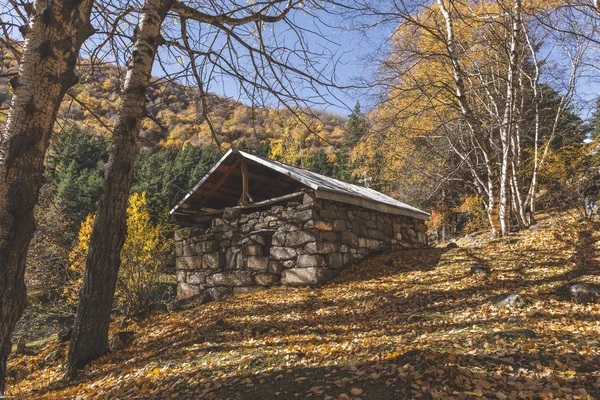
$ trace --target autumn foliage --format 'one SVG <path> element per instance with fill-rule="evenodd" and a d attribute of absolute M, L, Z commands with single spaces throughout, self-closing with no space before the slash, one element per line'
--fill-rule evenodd
<path fill-rule="evenodd" d="M 389 399 L 410 398 L 445 399 L 593 399 L 600 393 L 598 336 L 600 332 L 600 304 L 577 304 L 561 296 L 561 287 L 567 282 L 599 282 L 600 232 L 596 223 L 580 225 L 568 214 L 541 217 L 538 224 L 544 228 L 522 232 L 494 242 L 479 236 L 478 242 L 459 241 L 460 249 L 437 248 L 406 251 L 375 257 L 345 272 L 335 281 L 320 288 L 277 288 L 238 295 L 226 301 L 210 303 L 182 312 L 154 314 L 149 320 L 131 323 L 126 329 L 136 331 L 136 343 L 130 348 L 107 355 L 93 363 L 72 383 L 63 382 L 62 360 L 44 360 L 53 350 L 64 356 L 65 344 L 53 343 L 34 356 L 14 356 L 10 362 L 9 395 L 18 398 L 64 399 L 69 398 L 245 398 Z M 505 292 L 519 292 L 528 302 L 523 308 L 497 308 L 492 300 Z M 491 268 L 490 274 L 471 275 L 471 266 L 484 264 Z"/>
<path fill-rule="evenodd" d="M 132 314 L 147 310 L 152 302 L 162 297 L 157 291 L 162 276 L 166 271 L 167 265 L 174 255 L 174 241 L 167 238 L 167 231 L 172 227 L 166 223 L 152 223 L 146 204 L 146 194 L 134 193 L 130 198 L 127 213 L 127 238 L 121 256 L 121 264 L 115 297 L 117 305 L 121 311 Z M 83 280 L 83 275 L 93 227 L 94 215 L 89 215 L 81 226 L 76 244 L 69 256 L 70 268 L 73 278 L 65 289 L 64 293 L 67 303 L 76 304 L 78 300 L 78 292 Z"/>

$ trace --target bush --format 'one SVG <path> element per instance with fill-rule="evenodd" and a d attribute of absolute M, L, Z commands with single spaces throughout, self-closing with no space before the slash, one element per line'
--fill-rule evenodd
<path fill-rule="evenodd" d="M 147 205 L 145 192 L 141 194 L 135 193 L 130 198 L 127 213 L 127 238 L 121 253 L 121 267 L 119 273 L 115 297 L 116 306 L 121 312 L 129 314 L 137 314 L 148 309 L 151 304 L 161 297 L 160 288 L 161 278 L 169 262 L 174 256 L 174 241 L 167 238 L 167 231 L 172 228 L 169 224 L 162 222 L 154 224 L 151 220 Z M 94 218 L 91 214 L 81 225 L 77 244 L 73 249 L 70 255 L 70 268 L 74 277 L 64 292 L 67 302 L 72 304 L 76 302 L 77 294 L 82 282 L 87 254 L 89 247 Z"/>

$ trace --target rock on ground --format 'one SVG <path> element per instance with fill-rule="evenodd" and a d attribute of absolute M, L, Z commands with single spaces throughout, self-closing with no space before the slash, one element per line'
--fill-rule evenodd
<path fill-rule="evenodd" d="M 517 293 L 506 293 L 497 297 L 494 302 L 496 306 L 500 308 L 509 307 L 521 308 L 526 306 L 527 304 L 526 300 L 522 296 Z"/>

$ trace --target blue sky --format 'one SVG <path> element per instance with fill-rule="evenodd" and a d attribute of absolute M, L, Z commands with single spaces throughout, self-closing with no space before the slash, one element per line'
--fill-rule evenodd
<path fill-rule="evenodd" d="M 386 40 L 390 36 L 393 26 L 384 26 L 371 30 L 367 38 L 356 30 L 351 29 L 351 21 L 342 21 L 336 16 L 322 13 L 318 14 L 320 21 L 316 24 L 314 18 L 298 13 L 293 16 L 294 23 L 308 31 L 314 31 L 318 29 L 319 35 L 307 34 L 307 40 L 312 49 L 333 53 L 337 64 L 335 68 L 327 68 L 326 75 L 331 76 L 335 75 L 338 84 L 344 86 L 354 85 L 358 79 L 368 77 L 374 69 L 376 60 L 380 59 L 379 48 L 385 49 Z M 322 97 L 323 104 L 318 104 L 315 108 L 321 109 L 344 116 L 348 115 L 358 100 L 365 110 L 370 106 L 369 94 L 364 90 L 327 88 L 322 88 L 318 91 Z M 251 103 L 248 99 L 240 95 L 239 85 L 236 79 L 219 77 L 213 80 L 209 89 L 212 92 L 241 101 L 245 103 Z M 292 40 L 289 34 L 275 30 L 274 34 L 281 40 Z M 156 62 L 153 74 L 160 76 L 162 72 Z M 307 91 L 306 96 L 312 95 Z"/>

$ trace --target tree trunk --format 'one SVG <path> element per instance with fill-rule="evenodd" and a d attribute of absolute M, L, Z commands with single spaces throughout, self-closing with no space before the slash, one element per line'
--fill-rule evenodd
<path fill-rule="evenodd" d="M 126 236 L 126 213 L 130 189 L 132 184 L 134 163 L 138 153 L 139 133 L 142 120 L 145 115 L 145 95 L 151 76 L 152 67 L 157 49 L 163 39 L 160 33 L 162 23 L 172 3 L 172 0 L 147 0 L 143 7 L 137 27 L 137 35 L 132 56 L 129 63 L 117 121 L 114 130 L 112 148 L 91 239 L 72 338 L 70 343 L 67 374 L 72 377 L 76 370 L 109 351 L 108 340 L 108 332 L 111 312 L 120 263 L 120 255 Z"/>
<path fill-rule="evenodd" d="M 44 160 L 59 107 L 66 92 L 78 79 L 74 72 L 81 45 L 94 31 L 89 21 L 93 0 L 55 2 L 48 0 L 35 1 L 28 24 L 20 28 L 25 37 L 18 75 L 10 82 L 14 92 L 4 132 L 0 138 L 0 394 L 4 392 L 5 384 L 6 361 L 11 348 L 11 337 L 15 326 L 22 314 L 26 301 L 26 290 L 24 280 L 25 260 L 29 244 L 35 230 L 34 208 L 38 200 L 39 190 L 43 182 Z"/>

